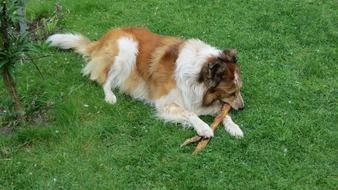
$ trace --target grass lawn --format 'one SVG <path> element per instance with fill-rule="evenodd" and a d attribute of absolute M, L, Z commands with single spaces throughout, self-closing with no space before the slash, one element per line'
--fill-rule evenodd
<path fill-rule="evenodd" d="M 99 0 L 30 0 L 27 9 L 28 19 L 51 15 L 55 2 L 60 2 L 65 15 L 60 24 L 64 32 L 78 32 L 96 40 L 111 27 L 135 25 L 143 25 L 158 33 L 186 38 L 199 38 L 219 48 L 228 47 L 237 49 L 244 82 L 243 92 L 247 107 L 244 111 L 232 113 L 234 121 L 241 126 L 245 134 L 243 139 L 233 139 L 220 127 L 206 149 L 196 156 L 190 156 L 194 146 L 180 148 L 179 144 L 196 133 L 192 130 L 184 129 L 177 125 L 163 122 L 155 118 L 153 108 L 117 92 L 117 104 L 113 106 L 105 103 L 102 88 L 80 75 L 84 62 L 81 57 L 69 51 L 50 50 L 50 57 L 41 59 L 37 62 L 45 77 L 40 76 L 32 64 L 19 65 L 16 73 L 19 92 L 26 104 L 51 105 L 47 112 L 49 120 L 44 122 L 36 122 L 26 129 L 19 129 L 10 135 L 0 134 L 0 189 L 259 189 L 338 189 L 338 51 L 338 2 L 333 0 L 298 0 L 268 1 L 261 0 L 245 1 L 238 0 L 230 1 L 214 0 L 210 1 L 174 0 L 125 1 Z M 10 101 L 0 81 L 0 107 L 7 109 Z M 211 123 L 212 117 L 201 117 Z"/>

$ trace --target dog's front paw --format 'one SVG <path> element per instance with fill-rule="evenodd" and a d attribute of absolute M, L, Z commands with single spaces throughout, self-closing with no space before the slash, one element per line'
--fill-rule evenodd
<path fill-rule="evenodd" d="M 115 104 L 117 99 L 116 100 L 116 96 L 115 95 L 111 93 L 112 94 L 106 94 L 105 97 L 105 101 L 110 104 Z"/>
<path fill-rule="evenodd" d="M 237 138 L 241 138 L 245 135 L 244 134 L 243 132 L 237 124 L 233 123 L 229 123 L 224 126 L 226 131 L 231 135 Z"/>
<path fill-rule="evenodd" d="M 206 138 L 210 138 L 214 136 L 214 133 L 212 129 L 206 124 L 204 125 L 202 125 L 197 131 L 198 135 Z"/>

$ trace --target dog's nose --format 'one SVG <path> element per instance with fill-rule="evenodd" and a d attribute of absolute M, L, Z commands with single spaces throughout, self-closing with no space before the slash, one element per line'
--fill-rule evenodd
<path fill-rule="evenodd" d="M 240 109 L 238 110 L 244 110 L 245 107 L 243 106 L 238 108 Z"/>

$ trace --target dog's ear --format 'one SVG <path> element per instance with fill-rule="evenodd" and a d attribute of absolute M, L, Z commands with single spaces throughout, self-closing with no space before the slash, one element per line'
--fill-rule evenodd
<path fill-rule="evenodd" d="M 224 49 L 218 58 L 224 62 L 227 63 L 237 63 L 237 53 L 236 49 Z"/>
<path fill-rule="evenodd" d="M 226 64 L 225 64 L 220 61 L 216 60 L 215 62 L 208 63 L 208 78 L 207 76 L 209 83 L 209 87 L 213 88 L 217 86 L 221 81 L 223 78 L 224 74 L 227 70 L 227 68 Z"/>
<path fill-rule="evenodd" d="M 200 75 L 198 81 L 206 84 L 207 88 L 213 88 L 217 87 L 218 84 L 228 76 L 230 76 L 230 71 L 227 64 L 223 61 L 217 58 L 215 58 L 208 61 L 203 67 L 200 73 Z"/>
<path fill-rule="evenodd" d="M 228 78 L 231 74 L 230 69 L 229 71 L 229 66 L 225 63 L 224 62 L 217 59 L 217 60 L 208 64 L 208 87 L 210 88 L 214 88 L 223 80 L 228 80 Z"/>

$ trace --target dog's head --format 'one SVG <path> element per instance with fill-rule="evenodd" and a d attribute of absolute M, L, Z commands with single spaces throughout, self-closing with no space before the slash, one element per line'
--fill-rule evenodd
<path fill-rule="evenodd" d="M 203 106 L 208 106 L 212 104 L 216 101 L 221 101 L 229 104 L 235 109 L 244 109 L 244 102 L 241 95 L 240 91 L 242 84 L 240 73 L 239 66 L 237 65 L 236 50 L 232 49 L 224 49 L 219 55 L 214 57 L 210 57 L 204 65 L 200 73 L 199 82 L 204 83 L 207 88 L 203 98 Z"/>

